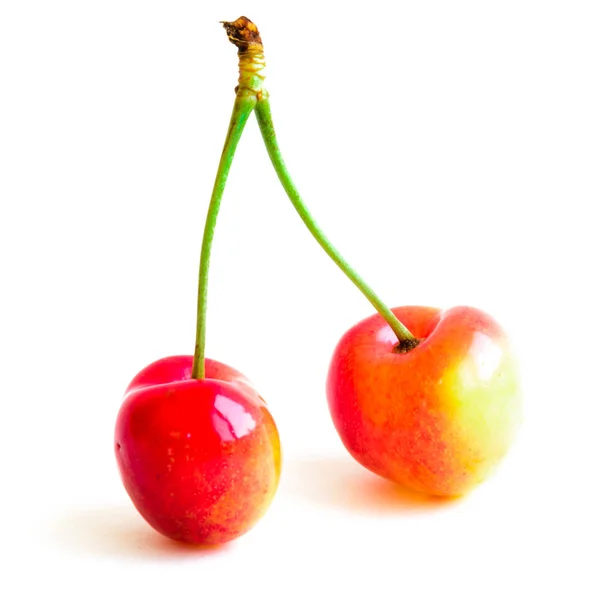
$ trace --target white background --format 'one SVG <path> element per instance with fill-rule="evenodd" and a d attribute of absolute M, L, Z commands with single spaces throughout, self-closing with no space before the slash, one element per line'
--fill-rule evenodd
<path fill-rule="evenodd" d="M 2 598 L 403 598 L 600 598 L 599 447 L 598 203 L 600 199 L 600 8 L 595 1 L 413 2 L 276 2 L 6 1 L 0 7 L 0 198 L 2 431 L 1 436 Z M 315 218 L 356 268 L 389 304 L 475 305 L 493 314 L 510 333 L 521 359 L 526 397 L 526 420 L 517 444 L 494 478 L 459 502 L 430 501 L 396 489 L 356 465 L 340 445 L 326 407 L 324 381 L 330 355 L 341 333 L 373 310 L 319 249 L 291 208 L 270 165 L 254 120 L 250 122 L 235 160 L 217 228 L 211 274 L 207 354 L 245 372 L 267 399 L 278 424 L 285 455 L 281 487 L 268 514 L 251 533 L 225 547 L 205 552 L 178 546 L 154 533 L 135 512 L 119 480 L 112 448 L 113 427 L 124 387 L 141 367 L 162 356 L 193 351 L 197 268 L 203 221 L 232 105 L 238 60 L 218 21 L 242 14 L 257 22 L 265 43 L 274 120 L 286 161 Z"/>

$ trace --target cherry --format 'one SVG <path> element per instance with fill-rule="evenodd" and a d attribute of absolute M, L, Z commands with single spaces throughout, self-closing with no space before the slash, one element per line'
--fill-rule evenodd
<path fill-rule="evenodd" d="M 136 508 L 149 524 L 162 534 L 179 541 L 210 544 L 227 542 L 247 532 L 266 511 L 276 491 L 280 472 L 280 450 L 277 429 L 266 405 L 241 373 L 221 363 L 206 359 L 206 378 L 198 380 L 191 377 L 193 356 L 173 356 L 156 361 L 137 374 L 128 387 L 117 420 L 115 432 L 115 454 L 124 485 Z"/>
<path fill-rule="evenodd" d="M 393 481 L 429 494 L 451 496 L 463 494 L 485 479 L 494 469 L 508 450 L 521 421 L 521 397 L 516 363 L 504 332 L 490 316 L 472 307 L 456 307 L 446 311 L 425 307 L 403 307 L 393 309 L 393 313 L 413 332 L 418 343 L 403 346 L 385 321 L 377 314 L 362 321 L 345 333 L 333 353 L 327 381 L 327 396 L 333 421 L 343 443 L 354 458 L 368 469 Z"/>

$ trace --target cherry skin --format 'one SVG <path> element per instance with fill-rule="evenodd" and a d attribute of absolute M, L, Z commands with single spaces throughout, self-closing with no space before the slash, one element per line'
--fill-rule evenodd
<path fill-rule="evenodd" d="M 327 379 L 327 396 L 332 419 L 344 445 L 356 460 L 370 470 L 397 483 L 425 493 L 443 496 L 462 495 L 487 478 L 507 452 L 522 419 L 521 395 L 517 367 L 504 332 L 490 316 L 474 308 L 456 307 L 446 311 L 427 307 L 400 307 L 391 310 L 420 342 L 416 347 L 402 351 L 392 330 L 378 314 L 365 319 L 346 332 L 334 351 Z"/>
<path fill-rule="evenodd" d="M 281 463 L 278 431 L 265 403 L 242 374 L 228 366 L 209 359 L 205 360 L 206 378 L 201 380 L 191 379 L 193 356 L 173 356 L 156 361 L 138 373 L 127 388 L 115 427 L 115 454 L 124 486 L 138 511 L 153 528 L 172 539 L 194 544 L 217 544 L 227 542 L 247 532 L 263 515 L 272 501 L 278 485 Z"/>

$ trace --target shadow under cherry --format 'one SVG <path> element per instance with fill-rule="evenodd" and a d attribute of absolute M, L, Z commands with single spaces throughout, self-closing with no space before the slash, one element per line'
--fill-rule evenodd
<path fill-rule="evenodd" d="M 400 514 L 435 511 L 447 508 L 460 502 L 461 498 L 444 498 L 419 493 L 393 483 L 368 471 L 348 456 L 319 456 L 303 458 L 293 458 L 286 461 L 281 484 L 281 492 L 290 494 L 306 502 L 337 509 L 374 514 Z"/>
<path fill-rule="evenodd" d="M 220 545 L 190 545 L 174 541 L 154 531 L 140 516 L 133 507 L 120 506 L 104 507 L 69 510 L 52 523 L 49 533 L 53 542 L 76 555 L 116 557 L 135 559 L 144 559 L 171 560 L 181 558 L 197 559 L 198 557 L 229 552 L 232 543 Z"/>

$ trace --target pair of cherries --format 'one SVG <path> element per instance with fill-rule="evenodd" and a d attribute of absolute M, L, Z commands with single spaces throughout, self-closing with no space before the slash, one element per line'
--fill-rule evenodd
<path fill-rule="evenodd" d="M 229 541 L 248 531 L 267 510 L 277 490 L 281 467 L 280 443 L 277 428 L 265 403 L 246 377 L 231 367 L 204 357 L 207 289 L 211 246 L 219 207 L 236 147 L 250 114 L 254 111 L 271 161 L 295 209 L 322 248 L 363 293 L 378 312 L 346 331 L 333 353 L 327 381 L 327 397 L 334 424 L 349 453 L 366 468 L 397 483 L 428 494 L 454 497 L 465 493 L 489 476 L 508 450 L 521 421 L 522 407 L 517 366 L 504 331 L 489 315 L 471 307 L 456 307 L 445 311 L 427 307 L 388 308 L 345 261 L 315 223 L 290 178 L 276 140 L 263 71 L 265 65 L 262 42 L 256 26 L 245 17 L 224 24 L 230 41 L 238 47 L 240 75 L 233 112 L 207 215 L 200 261 L 196 346 L 194 356 L 173 356 L 156 361 L 137 374 L 127 388 L 115 428 L 115 452 L 123 483 L 136 508 L 153 528 L 172 539 L 194 544 L 217 544 Z"/>

